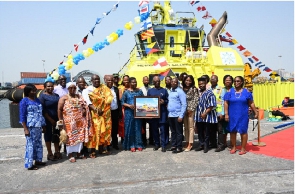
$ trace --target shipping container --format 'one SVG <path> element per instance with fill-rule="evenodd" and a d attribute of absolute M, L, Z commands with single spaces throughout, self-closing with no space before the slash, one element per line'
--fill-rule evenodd
<path fill-rule="evenodd" d="M 21 73 L 21 78 L 44 78 L 44 80 L 47 76 L 47 73 L 43 72 L 21 72 L 20 75 Z"/>
<path fill-rule="evenodd" d="M 44 83 L 46 78 L 22 78 L 20 82 L 18 83 L 21 84 L 26 84 L 30 83 L 35 84 L 43 84 Z"/>

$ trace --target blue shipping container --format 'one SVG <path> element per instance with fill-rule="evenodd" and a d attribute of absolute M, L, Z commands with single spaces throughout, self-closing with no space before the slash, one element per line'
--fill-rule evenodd
<path fill-rule="evenodd" d="M 21 84 L 26 84 L 30 83 L 37 84 L 42 84 L 44 83 L 46 78 L 22 78 L 20 82 L 18 83 Z M 71 81 L 71 75 L 70 73 L 67 73 L 63 75 L 65 76 L 67 80 L 66 81 L 67 83 Z"/>

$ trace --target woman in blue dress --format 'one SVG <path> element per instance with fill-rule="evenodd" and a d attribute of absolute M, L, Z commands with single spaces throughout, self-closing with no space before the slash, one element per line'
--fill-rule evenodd
<path fill-rule="evenodd" d="M 231 88 L 230 91 L 225 94 L 224 99 L 224 103 L 225 121 L 228 121 L 228 130 L 230 133 L 230 137 L 232 149 L 231 149 L 230 153 L 233 154 L 236 152 L 236 134 L 240 132 L 241 138 L 241 149 L 238 155 L 242 155 L 246 153 L 246 146 L 248 138 L 248 133 L 247 135 L 249 119 L 248 115 L 249 107 L 253 110 L 255 114 L 255 118 L 257 118 L 257 111 L 254 104 L 253 99 L 252 93 L 250 93 L 247 89 L 243 88 L 244 84 L 244 78 L 240 76 L 234 77 L 234 88 Z"/>
<path fill-rule="evenodd" d="M 58 120 L 57 110 L 59 98 L 59 95 L 53 92 L 54 88 L 53 82 L 47 80 L 44 84 L 44 92 L 39 96 L 39 100 L 41 101 L 43 109 L 43 116 L 45 117 L 46 127 L 46 131 L 44 134 L 44 138 L 48 154 L 47 155 L 47 160 L 51 160 L 53 161 L 57 159 L 61 159 L 61 154 L 59 150 L 59 141 L 57 142 L 52 142 L 52 141 L 53 132 L 55 132 L 56 123 Z M 53 156 L 51 146 L 51 142 L 54 143 L 55 152 Z"/>
<path fill-rule="evenodd" d="M 42 114 L 42 105 L 38 98 L 36 98 L 36 87 L 32 84 L 27 84 L 24 89 L 24 97 L 21 101 L 19 105 L 20 117 L 20 122 L 24 129 L 24 133 L 26 138 L 25 159 L 25 167 L 29 170 L 38 170 L 37 165 L 45 165 L 46 163 L 41 161 L 43 157 L 42 134 L 42 127 L 45 132 L 45 120 Z M 32 163 L 35 159 L 35 164 Z"/>
<path fill-rule="evenodd" d="M 123 146 L 124 150 L 131 150 L 131 152 L 135 152 L 136 150 L 140 151 L 144 148 L 142 140 L 141 127 L 141 119 L 135 118 L 134 117 L 134 107 L 135 109 L 134 101 L 134 97 L 137 96 L 143 96 L 143 92 L 139 89 L 137 87 L 137 82 L 135 78 L 134 77 L 130 77 L 129 79 L 130 87 L 124 91 L 123 95 L 122 96 L 121 103 L 125 108 L 125 112 L 124 110 L 125 117 L 124 121 L 125 125 L 125 132 Z"/>

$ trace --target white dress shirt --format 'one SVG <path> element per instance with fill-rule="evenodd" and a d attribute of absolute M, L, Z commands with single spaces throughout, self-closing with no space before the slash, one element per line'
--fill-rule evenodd
<path fill-rule="evenodd" d="M 149 86 L 147 87 L 143 86 L 139 89 L 141 89 L 145 97 L 146 95 L 147 97 L 147 93 L 148 89 L 152 88 Z"/>
<path fill-rule="evenodd" d="M 82 95 L 88 106 L 89 105 L 93 103 L 91 102 L 88 94 L 94 90 L 94 87 L 93 86 L 89 86 L 83 90 Z"/>
<path fill-rule="evenodd" d="M 113 99 L 111 105 L 111 110 L 115 110 L 118 109 L 117 98 L 116 94 L 114 90 L 114 87 L 112 87 L 111 90 L 113 97 Z"/>

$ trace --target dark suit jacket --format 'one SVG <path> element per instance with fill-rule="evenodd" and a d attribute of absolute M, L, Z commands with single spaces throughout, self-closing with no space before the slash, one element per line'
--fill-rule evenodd
<path fill-rule="evenodd" d="M 119 98 L 119 90 L 116 86 L 112 86 L 114 87 L 114 91 L 116 94 L 117 101 L 119 114 L 119 118 L 122 118 L 122 109 L 121 102 Z"/>

